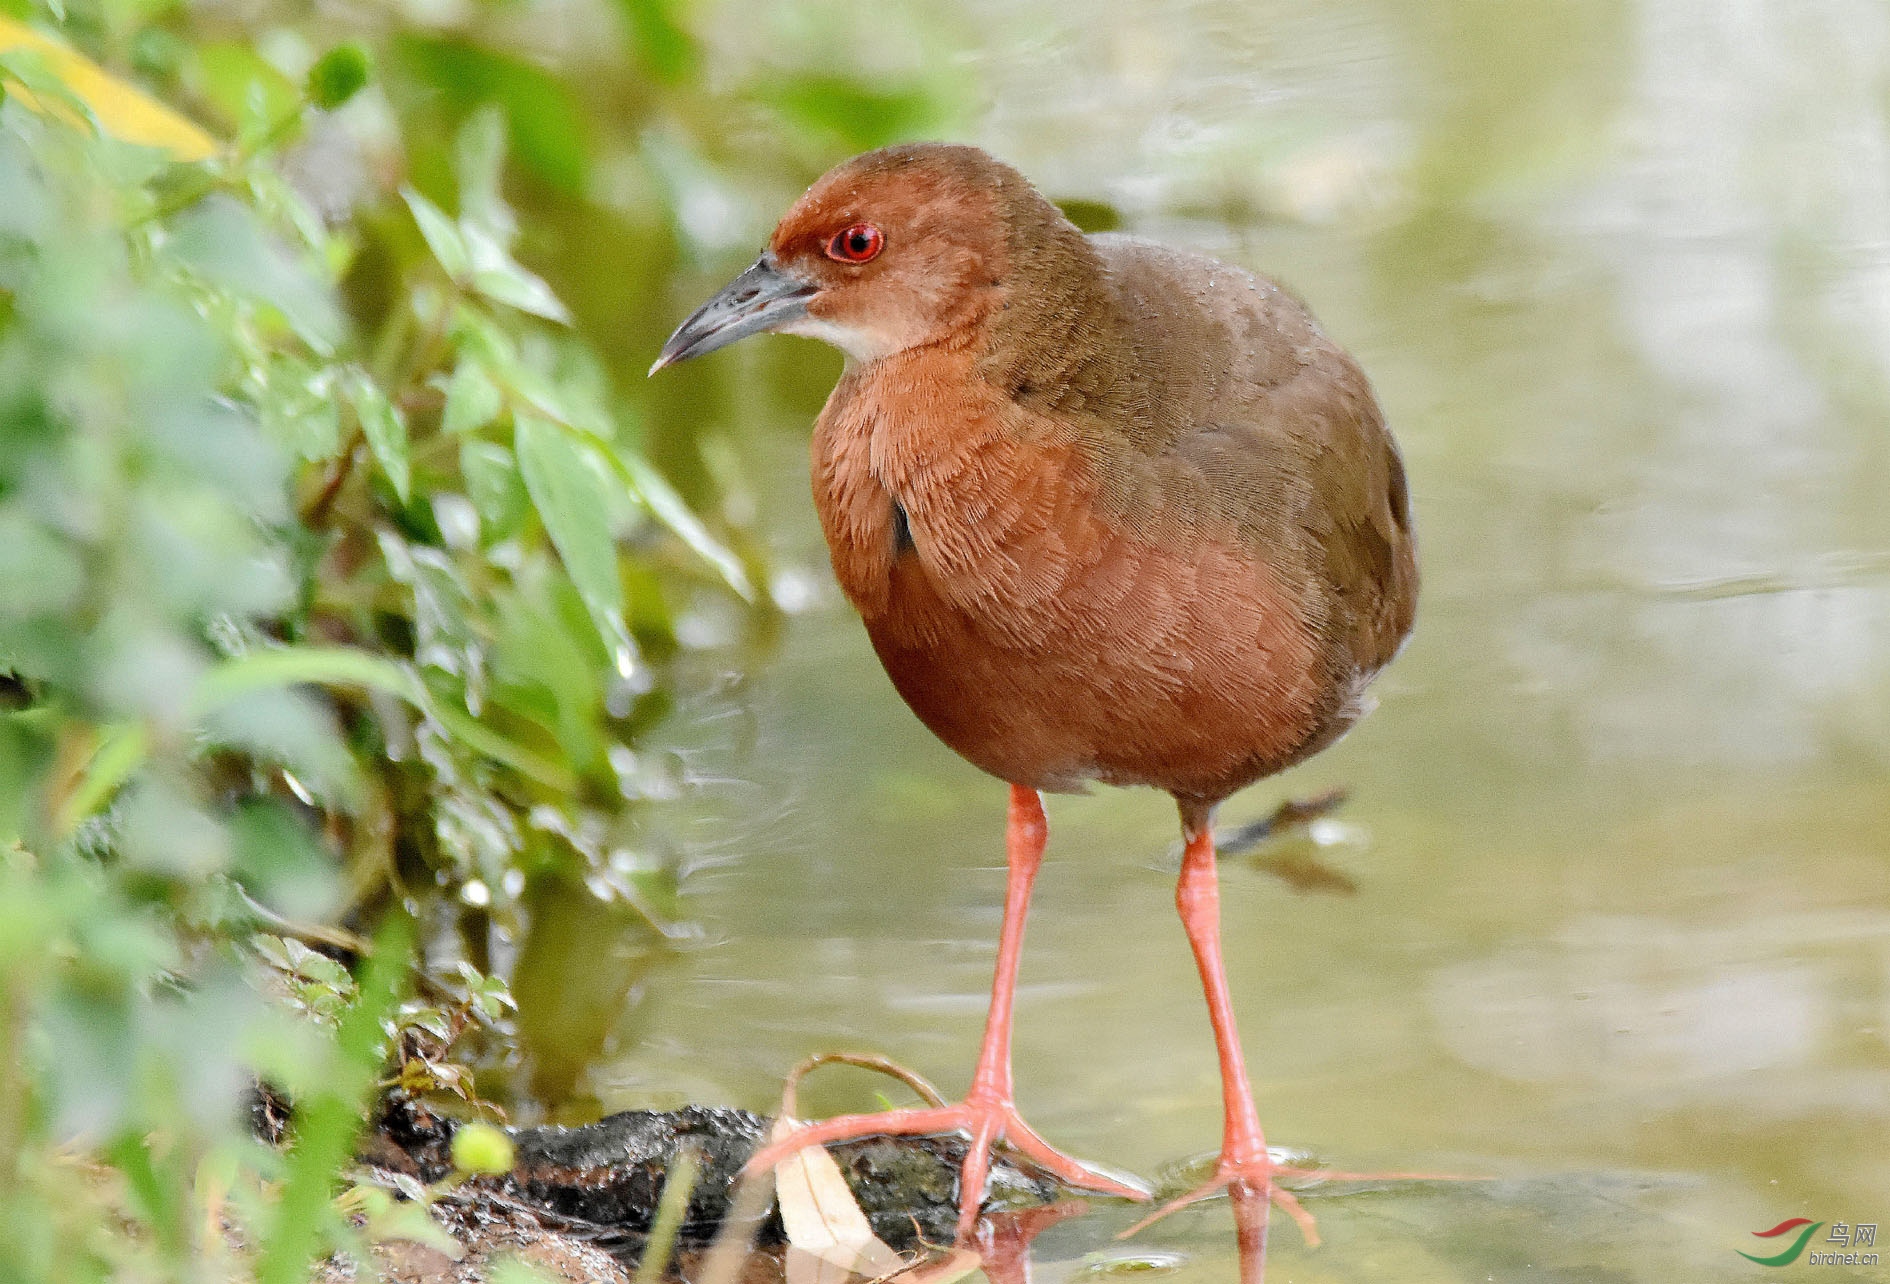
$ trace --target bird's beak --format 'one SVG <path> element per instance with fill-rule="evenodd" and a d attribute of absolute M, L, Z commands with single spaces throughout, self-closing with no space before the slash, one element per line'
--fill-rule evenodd
<path fill-rule="evenodd" d="M 683 322 L 669 338 L 649 371 L 649 375 L 679 361 L 716 350 L 751 334 L 779 328 L 805 315 L 807 303 L 820 288 L 773 267 L 766 253 Z"/>

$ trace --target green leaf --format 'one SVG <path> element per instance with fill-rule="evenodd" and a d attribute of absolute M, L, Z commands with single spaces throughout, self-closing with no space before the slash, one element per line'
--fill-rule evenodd
<path fill-rule="evenodd" d="M 402 1240 L 422 1245 L 451 1261 L 459 1261 L 467 1255 L 467 1248 L 434 1219 L 428 1204 L 421 1202 L 393 1202 L 389 1200 L 384 1208 L 374 1210 L 368 1219 L 366 1229 L 368 1239 L 376 1244 L 394 1240 Z"/>
<path fill-rule="evenodd" d="M 87 569 L 76 547 L 30 515 L 17 501 L 0 510 L 0 618 L 25 619 L 73 610 L 80 601 L 87 581 Z"/>
<path fill-rule="evenodd" d="M 19 851 L 27 818 L 36 810 L 34 794 L 40 775 L 34 741 L 24 728 L 12 721 L 13 717 L 0 717 L 0 847 Z M 0 968 L 9 965 L 7 917 L 5 911 L 0 910 Z"/>
<path fill-rule="evenodd" d="M 611 427 L 601 414 L 583 414 L 555 383 L 522 364 L 514 364 L 503 372 L 515 396 L 523 399 L 543 415 L 592 447 L 621 481 L 626 491 L 691 549 L 710 563 L 733 590 L 751 602 L 755 591 L 740 561 L 709 532 L 663 477 L 638 454 L 619 448 L 603 434 Z"/>
<path fill-rule="evenodd" d="M 543 280 L 517 263 L 491 234 L 479 228 L 462 226 L 460 230 L 470 255 L 472 287 L 485 297 L 546 319 L 566 324 L 570 323 L 570 314 Z"/>
<path fill-rule="evenodd" d="M 516 236 L 516 222 L 501 193 L 501 181 L 505 151 L 506 129 L 504 114 L 495 106 L 489 104 L 472 113 L 455 137 L 454 170 L 458 185 L 459 205 L 462 221 L 484 230 L 506 247 L 510 248 Z"/>
<path fill-rule="evenodd" d="M 712 535 L 662 476 L 640 455 L 627 451 L 616 451 L 614 455 L 625 478 L 655 517 L 698 555 L 710 563 L 730 587 L 745 600 L 753 601 L 754 589 L 741 562 Z"/>
<path fill-rule="evenodd" d="M 411 187 L 402 187 L 401 193 L 413 215 L 421 233 L 437 261 L 454 281 L 464 283 L 471 274 L 471 261 L 466 242 L 459 226 L 434 204 Z"/>
<path fill-rule="evenodd" d="M 675 12 L 679 5 L 673 0 L 617 0 L 627 24 L 631 42 L 645 68 L 657 79 L 670 85 L 684 81 L 696 67 L 699 57 L 695 40 L 681 25 Z"/>
<path fill-rule="evenodd" d="M 334 1177 L 351 1155 L 380 1066 L 383 1023 L 397 1008 L 410 964 L 412 929 L 407 919 L 391 914 L 367 959 L 356 1002 L 342 1015 L 335 1042 L 337 1055 L 324 1083 L 298 1100 L 295 1139 L 286 1161 L 287 1175 L 255 1267 L 257 1284 L 299 1284 L 309 1278 L 310 1266 L 337 1223 L 330 1204 Z"/>
<path fill-rule="evenodd" d="M 201 879 L 223 870 L 231 857 L 230 839 L 221 822 L 194 798 L 187 786 L 170 777 L 147 778 L 126 790 L 126 795 L 115 810 L 116 848 L 128 865 L 162 877 L 186 881 Z"/>
<path fill-rule="evenodd" d="M 251 138 L 294 111 L 301 98 L 294 84 L 247 43 L 227 40 L 203 47 L 187 73 L 198 95 L 213 106 L 227 123 Z"/>
<path fill-rule="evenodd" d="M 266 370 L 265 394 L 258 398 L 262 424 L 272 439 L 292 449 L 302 461 L 331 460 L 341 449 L 340 415 L 333 391 L 333 367 L 317 367 L 288 356 L 278 356 Z"/>
<path fill-rule="evenodd" d="M 505 1256 L 498 1259 L 493 1265 L 490 1276 L 491 1284 L 555 1284 L 550 1276 L 530 1263 L 515 1256 Z"/>
<path fill-rule="evenodd" d="M 577 599 L 569 583 L 553 583 L 548 576 L 534 575 L 525 588 L 500 591 L 493 596 L 499 624 L 494 639 L 493 668 L 499 690 L 498 701 L 515 718 L 544 727 L 556 736 L 562 759 L 580 772 L 609 773 L 608 751 L 614 740 L 603 735 L 604 690 L 596 677 L 600 660 L 607 660 L 593 630 L 587 627 L 588 613 L 579 599 L 574 613 L 564 599 Z"/>
<path fill-rule="evenodd" d="M 79 824 L 107 804 L 145 759 L 149 749 L 149 737 L 144 725 L 132 723 L 102 728 L 93 755 L 83 769 L 77 783 L 66 795 L 54 820 L 55 833 L 69 836 Z"/>
<path fill-rule="evenodd" d="M 347 331 L 343 314 L 328 286 L 313 275 L 285 246 L 268 233 L 255 213 L 232 198 L 218 195 L 200 202 L 174 221 L 170 249 L 207 281 L 234 294 L 274 308 L 309 347 L 324 356 L 332 352 Z"/>
<path fill-rule="evenodd" d="M 245 895 L 273 912 L 300 921 L 322 921 L 342 907 L 342 887 L 332 876 L 332 857 L 309 823 L 284 803 L 260 797 L 237 805 L 229 822 L 235 847 L 235 873 Z"/>
<path fill-rule="evenodd" d="M 410 446 L 408 432 L 404 417 L 374 382 L 364 372 L 354 371 L 348 382 L 349 398 L 371 450 L 402 503 L 409 499 L 411 482 Z"/>
<path fill-rule="evenodd" d="M 331 111 L 343 105 L 364 87 L 369 79 L 370 63 L 366 49 L 350 41 L 332 48 L 318 60 L 310 70 L 306 82 L 308 95 L 312 102 L 321 109 Z"/>
<path fill-rule="evenodd" d="M 445 702 L 436 702 L 427 711 L 450 736 L 464 743 L 466 747 L 486 756 L 537 782 L 555 795 L 568 796 L 579 787 L 576 775 L 561 763 L 545 757 L 491 729 L 463 710 Z"/>
<path fill-rule="evenodd" d="M 565 194 L 581 195 L 587 182 L 595 129 L 568 82 L 519 57 L 467 42 L 462 37 L 403 34 L 395 39 L 397 54 L 421 83 L 434 91 L 452 112 L 467 114 L 488 103 L 503 110 L 518 160 L 547 184 Z"/>
<path fill-rule="evenodd" d="M 459 435 L 476 432 L 495 421 L 503 410 L 503 397 L 500 389 L 478 361 L 462 357 L 448 382 L 442 421 L 443 430 L 448 434 Z"/>
<path fill-rule="evenodd" d="M 924 88 L 897 89 L 843 75 L 819 73 L 789 76 L 762 87 L 758 93 L 763 102 L 804 133 L 827 134 L 848 151 L 872 150 L 902 138 L 928 135 L 941 124 L 947 113 L 945 104 Z"/>
<path fill-rule="evenodd" d="M 550 537 L 612 656 L 622 662 L 634 651 L 623 620 L 624 598 L 608 516 L 610 497 L 603 472 L 593 452 L 556 425 L 533 415 L 516 416 L 515 447 L 525 485 Z"/>
<path fill-rule="evenodd" d="M 411 671 L 397 662 L 366 651 L 342 647 L 287 646 L 255 650 L 224 660 L 198 682 L 192 707 L 198 714 L 226 703 L 247 692 L 269 687 L 299 684 L 361 687 L 382 690 L 424 708 L 429 696 Z"/>
<path fill-rule="evenodd" d="M 584 414 L 584 409 L 568 395 L 571 390 L 513 358 L 502 374 L 510 392 L 544 417 L 593 439 L 600 446 L 608 449 L 608 442 L 603 435 L 609 426 L 600 416 Z"/>
<path fill-rule="evenodd" d="M 516 461 L 511 451 L 498 444 L 475 439 L 462 441 L 460 453 L 461 473 L 468 497 L 479 514 L 485 539 L 488 543 L 503 539 L 513 533 L 530 506 L 530 501 L 522 486 Z"/>
<path fill-rule="evenodd" d="M 238 750 L 254 762 L 276 764 L 291 774 L 305 791 L 321 801 L 344 810 L 357 810 L 362 799 L 358 765 L 345 749 L 328 705 L 281 686 L 253 690 L 206 710 L 197 727 L 202 746 Z"/>
<path fill-rule="evenodd" d="M 1056 203 L 1063 214 L 1081 230 L 1087 233 L 1115 231 L 1124 225 L 1125 219 L 1120 209 L 1108 202 L 1080 197 L 1059 199 Z"/>

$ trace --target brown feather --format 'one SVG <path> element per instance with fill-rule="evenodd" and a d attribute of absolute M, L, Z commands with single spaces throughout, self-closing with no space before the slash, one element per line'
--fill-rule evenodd
<path fill-rule="evenodd" d="M 1071 790 L 1090 780 L 1161 787 L 1195 811 L 1331 742 L 1362 714 L 1365 684 L 1396 652 L 1411 628 L 1418 580 L 1402 464 L 1363 373 L 1278 284 L 1224 263 L 1120 236 L 1084 237 L 1012 169 L 973 149 L 927 145 L 868 155 L 827 177 L 784 220 L 773 247 L 782 260 L 837 279 L 810 311 L 879 356 L 849 367 L 822 413 L 813 442 L 814 495 L 838 577 L 900 693 L 932 731 L 975 764 L 1018 785 Z M 885 268 L 842 278 L 809 258 L 824 228 L 868 217 L 888 230 Z"/>

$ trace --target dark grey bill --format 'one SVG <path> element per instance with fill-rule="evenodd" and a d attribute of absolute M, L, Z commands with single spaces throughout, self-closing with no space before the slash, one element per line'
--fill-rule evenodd
<path fill-rule="evenodd" d="M 819 288 L 773 268 L 764 255 L 683 322 L 669 338 L 650 370 L 650 375 L 678 361 L 716 350 L 751 334 L 777 328 L 805 314 L 807 302 Z"/>

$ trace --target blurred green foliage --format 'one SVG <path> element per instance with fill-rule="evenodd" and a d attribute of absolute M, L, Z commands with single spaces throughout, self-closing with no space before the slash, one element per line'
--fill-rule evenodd
<path fill-rule="evenodd" d="M 765 613 L 758 559 L 695 473 L 686 500 L 644 454 L 641 394 L 613 383 L 587 323 L 526 260 L 537 254 L 596 307 L 596 285 L 525 229 L 558 227 L 596 202 L 607 169 L 625 292 L 747 230 L 708 231 L 685 207 L 725 179 L 727 114 L 761 108 L 823 150 L 925 131 L 947 111 L 921 88 L 867 88 L 829 66 L 767 72 L 711 95 L 685 11 L 669 0 L 622 0 L 589 16 L 615 25 L 621 46 L 549 56 L 516 48 L 534 5 L 480 5 L 411 24 L 393 7 L 345 32 L 300 12 L 102 0 L 6 8 L 94 57 L 111 79 L 91 96 L 38 52 L 0 51 L 0 1041 L 0 1279 L 303 1279 L 311 1255 L 354 1244 L 372 1198 L 332 1199 L 369 1096 L 388 1086 L 479 1102 L 473 1072 L 503 1084 L 521 1032 L 552 1070 L 531 1080 L 542 1096 L 566 1093 L 650 954 L 682 929 L 674 868 L 640 832 L 654 775 L 636 745 L 672 707 L 680 611 L 706 594 Z M 113 139 L 114 121 L 161 115 L 160 101 L 196 115 L 227 142 L 198 164 Z M 259 1079 L 298 1103 L 285 1150 L 254 1139 L 248 1098 Z M 571 948 L 605 954 L 568 1023 Z M 499 975 L 519 958 L 523 1013 Z M 674 310 L 663 302 L 638 324 L 656 334 Z"/>

